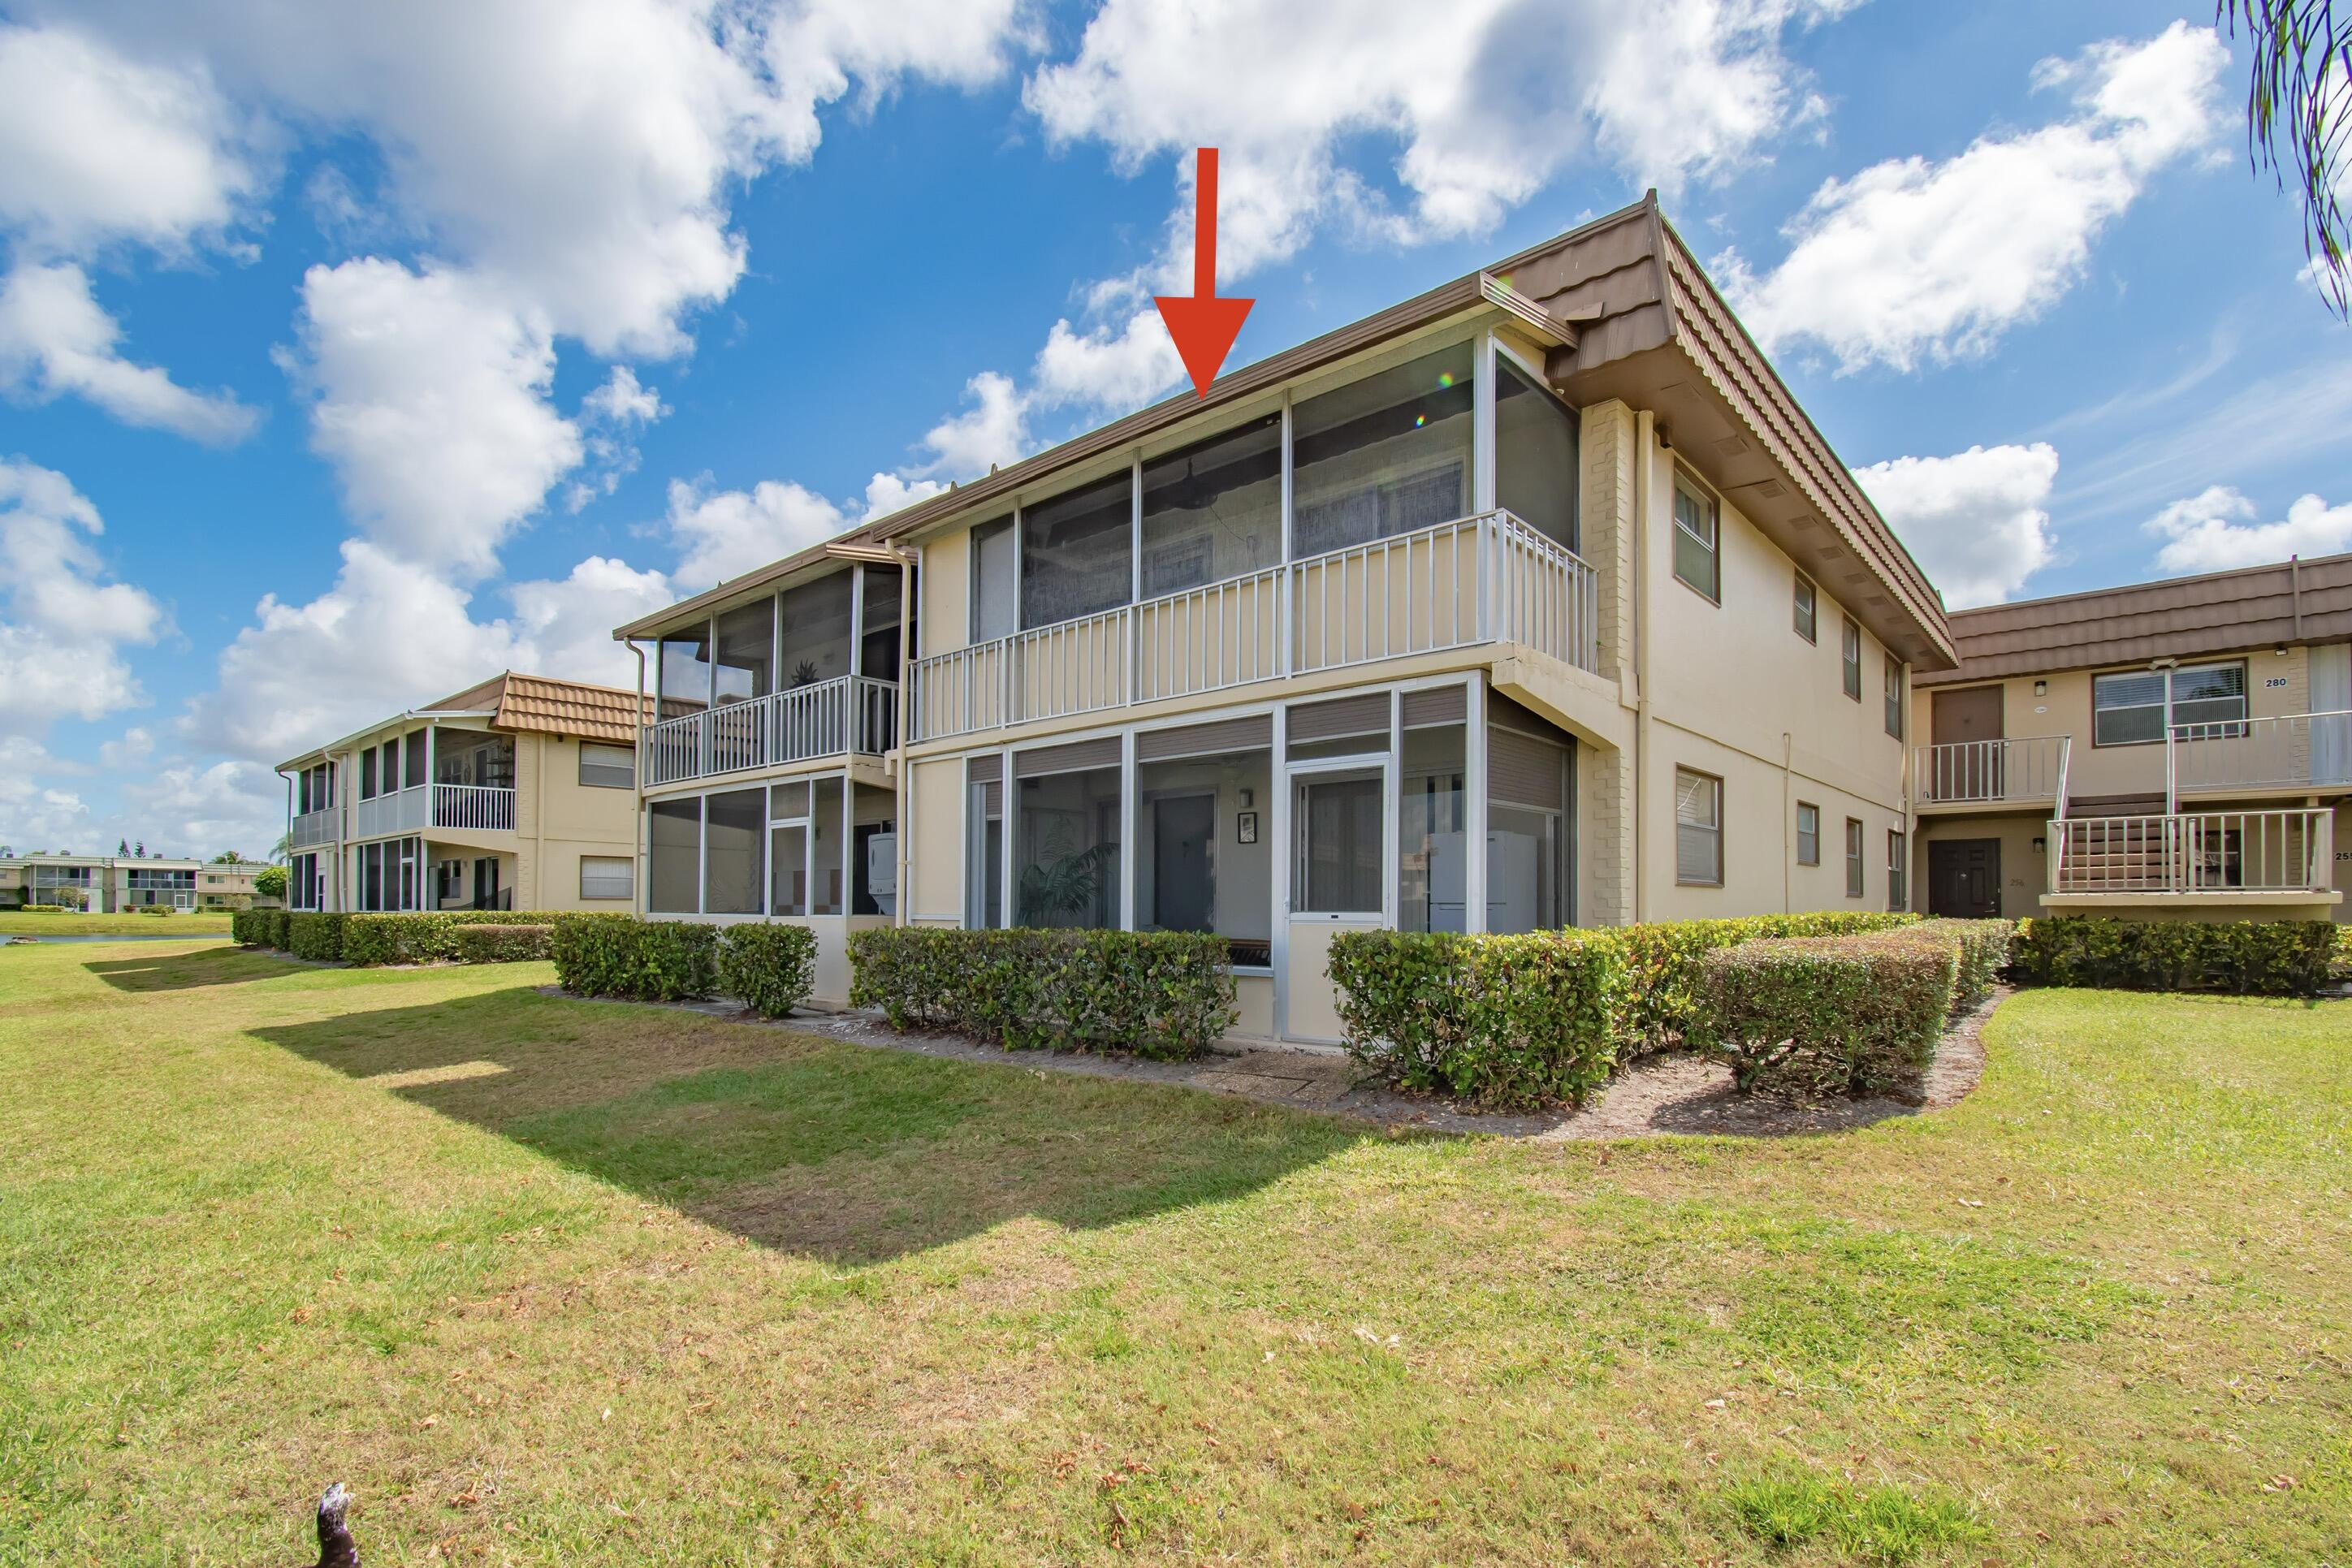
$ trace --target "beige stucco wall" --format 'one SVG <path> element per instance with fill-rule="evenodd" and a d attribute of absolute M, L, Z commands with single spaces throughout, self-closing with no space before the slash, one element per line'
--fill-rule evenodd
<path fill-rule="evenodd" d="M 542 910 L 626 909 L 625 903 L 580 898 L 580 862 L 583 856 L 635 859 L 637 795 L 632 789 L 583 786 L 579 781 L 579 740 L 525 732 L 516 735 L 517 797 L 513 850 L 517 859 L 515 907 Z"/>

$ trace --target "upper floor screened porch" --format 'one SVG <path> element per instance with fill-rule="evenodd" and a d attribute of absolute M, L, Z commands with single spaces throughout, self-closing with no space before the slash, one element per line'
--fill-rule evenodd
<path fill-rule="evenodd" d="M 659 630 L 654 640 L 652 677 L 657 696 L 656 720 L 640 737 L 640 786 L 648 789 L 709 777 L 850 755 L 881 756 L 898 744 L 904 573 L 895 565 L 860 561 Z"/>
<path fill-rule="evenodd" d="M 515 740 L 508 735 L 473 727 L 436 723 L 377 737 L 318 759 L 290 775 L 289 847 L 298 850 L 436 829 L 474 833 L 513 831 L 517 822 Z"/>
<path fill-rule="evenodd" d="M 1548 386 L 1538 356 L 1496 331 L 1455 326 L 1321 379 L 1283 387 L 1213 423 L 1130 451 L 1125 463 L 1038 487 L 1009 507 L 925 545 L 921 568 L 936 650 L 910 663 L 908 740 L 919 742 L 1485 644 L 1518 643 L 1580 669 L 1600 674 L 1599 574 L 1579 553 L 1580 415 Z"/>

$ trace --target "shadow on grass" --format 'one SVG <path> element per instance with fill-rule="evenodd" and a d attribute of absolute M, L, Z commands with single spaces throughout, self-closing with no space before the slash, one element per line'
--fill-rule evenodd
<path fill-rule="evenodd" d="M 289 967 L 282 960 L 261 952 L 234 947 L 215 946 L 186 953 L 138 953 L 133 956 L 93 960 L 84 965 L 86 970 L 118 989 L 131 992 L 158 992 L 243 983 L 285 974 Z"/>
<path fill-rule="evenodd" d="M 952 1241 L 1026 1215 L 1070 1228 L 1099 1227 L 1244 1195 L 1363 1140 L 1360 1126 L 1222 1096 L 1026 1070 L 945 1061 L 673 1011 L 550 998 L 522 988 L 430 1004 L 253 1030 L 253 1035 L 440 1113 L 517 1141 L 578 1170 L 771 1247 L 837 1263 L 877 1262 Z"/>

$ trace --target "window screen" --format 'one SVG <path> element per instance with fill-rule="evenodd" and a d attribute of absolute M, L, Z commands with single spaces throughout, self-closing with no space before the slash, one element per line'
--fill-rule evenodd
<path fill-rule="evenodd" d="M 1142 592 L 1148 599 L 1248 574 L 1279 562 L 1281 547 L 1281 420 L 1276 413 L 1146 463 L 1142 472 Z"/>
<path fill-rule="evenodd" d="M 980 643 L 1008 635 L 1015 630 L 1016 609 L 1015 542 L 1011 518 L 1007 517 L 976 527 L 971 532 L 971 641 Z"/>
<path fill-rule="evenodd" d="M 1021 622 L 1024 629 L 1044 626 L 1101 612 L 1129 602 L 1132 588 L 1133 511 L 1131 476 L 1125 473 L 1023 509 L 1021 516 Z"/>
<path fill-rule="evenodd" d="M 427 737 L 425 730 L 411 733 L 405 739 L 403 782 L 404 788 L 417 788 L 426 783 Z"/>
<path fill-rule="evenodd" d="M 1843 620 L 1841 643 L 1843 690 L 1847 696 L 1859 702 L 1862 695 L 1862 633 L 1858 623 L 1849 617 Z"/>
<path fill-rule="evenodd" d="M 1798 633 L 1810 643 L 1817 641 L 1817 591 L 1814 584 L 1801 573 L 1794 577 L 1793 603 L 1793 627 Z"/>
<path fill-rule="evenodd" d="M 1864 825 L 1860 820 L 1848 818 L 1845 822 L 1846 893 L 1849 897 L 1863 897 L 1865 890 L 1864 842 Z"/>
<path fill-rule="evenodd" d="M 1578 415 L 1498 353 L 1496 360 L 1496 498 L 1499 505 L 1569 549 L 1578 549 Z"/>
<path fill-rule="evenodd" d="M 1889 737 L 1901 739 L 1904 732 L 1903 715 L 1903 667 L 1901 662 L 1890 653 L 1885 659 L 1885 728 Z"/>
<path fill-rule="evenodd" d="M 1887 835 L 1888 907 L 1892 911 L 1904 911 L 1907 906 L 1905 849 L 1905 835 L 1901 831 L 1890 830 Z"/>
<path fill-rule="evenodd" d="M 1391 537 L 1463 517 L 1469 513 L 1474 402 L 1472 347 L 1465 341 L 1297 402 L 1293 411 L 1294 555 L 1305 557 Z"/>
<path fill-rule="evenodd" d="M 2247 708 L 2247 672 L 2243 663 L 2184 667 L 2171 672 L 2173 708 L 2171 719 L 2176 728 L 2196 726 L 2189 733 L 2198 738 L 2224 738 L 2243 737 Z"/>
<path fill-rule="evenodd" d="M 1676 868 L 1678 883 L 1719 884 L 1723 879 L 1721 802 L 1722 783 L 1717 778 L 1678 768 L 1675 774 L 1676 805 Z"/>

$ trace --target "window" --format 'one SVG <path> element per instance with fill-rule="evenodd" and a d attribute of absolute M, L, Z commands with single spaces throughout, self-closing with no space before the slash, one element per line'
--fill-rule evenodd
<path fill-rule="evenodd" d="M 772 666 L 775 601 L 770 598 L 721 613 L 716 620 L 714 656 L 715 702 L 723 705 L 760 697 L 775 689 Z"/>
<path fill-rule="evenodd" d="M 1820 810 L 1817 805 L 1800 801 L 1796 808 L 1796 858 L 1799 864 L 1806 866 L 1818 866 L 1821 861 Z"/>
<path fill-rule="evenodd" d="M 1296 895 L 1300 913 L 1329 915 L 1375 915 L 1385 908 L 1381 889 L 1383 813 L 1382 779 L 1378 774 L 1349 776 L 1307 775 L 1297 782 L 1295 810 L 1297 864 Z"/>
<path fill-rule="evenodd" d="M 426 783 L 428 744 L 426 732 L 419 730 L 406 737 L 403 779 L 404 788 L 418 788 Z"/>
<path fill-rule="evenodd" d="M 363 800 L 373 799 L 376 790 L 376 752 L 371 747 L 360 752 L 360 780 L 359 798 Z"/>
<path fill-rule="evenodd" d="M 1903 707 L 1904 671 L 1902 664 L 1894 654 L 1888 653 L 1885 660 L 1885 728 L 1889 736 L 1899 740 L 1904 737 Z"/>
<path fill-rule="evenodd" d="M 401 740 L 396 737 L 382 744 L 382 759 L 379 770 L 379 788 L 381 794 L 391 795 L 400 789 L 401 763 Z"/>
<path fill-rule="evenodd" d="M 810 914 L 820 915 L 845 914 L 845 847 L 844 780 L 839 775 L 815 779 L 810 784 L 811 804 L 809 821 L 811 879 Z"/>
<path fill-rule="evenodd" d="M 1573 924 L 1572 824 L 1573 737 L 1503 695 L 1490 693 L 1487 734 L 1486 930 L 1505 934 L 1552 929 Z M 1415 732 L 1407 730 L 1408 765 Z"/>
<path fill-rule="evenodd" d="M 709 914 L 757 914 L 762 911 L 765 873 L 766 795 L 761 789 L 712 794 L 704 800 L 702 913 Z"/>
<path fill-rule="evenodd" d="M 970 641 L 978 643 L 1008 635 L 1015 630 L 1016 612 L 1015 539 L 1010 517 L 973 528 L 971 534 L 971 583 Z"/>
<path fill-rule="evenodd" d="M 1887 835 L 1888 909 L 1899 913 L 1907 908 L 1905 848 L 1905 834 L 1901 831 L 1890 830 Z"/>
<path fill-rule="evenodd" d="M 864 597 L 860 630 L 861 642 L 857 673 L 871 678 L 898 682 L 901 673 L 901 614 L 905 575 L 897 568 L 869 562 L 863 567 Z"/>
<path fill-rule="evenodd" d="M 1685 768 L 1675 769 L 1676 810 L 1676 881 L 1682 884 L 1719 885 L 1723 883 L 1722 781 L 1717 778 Z"/>
<path fill-rule="evenodd" d="M 656 687 L 658 695 L 658 717 L 665 720 L 700 713 L 710 706 L 713 674 L 708 622 L 671 633 L 659 643 L 656 653 Z"/>
<path fill-rule="evenodd" d="M 1846 895 L 1857 899 L 1865 895 L 1864 842 L 1864 824 L 1858 819 L 1848 818 L 1845 822 Z"/>
<path fill-rule="evenodd" d="M 694 914 L 698 912 L 701 802 L 698 797 L 652 801 L 648 806 L 649 912 L 658 914 Z"/>
<path fill-rule="evenodd" d="M 1817 642 L 1817 591 L 1814 583 L 1801 572 L 1794 575 L 1793 603 L 1793 626 L 1795 631 L 1810 643 Z"/>
<path fill-rule="evenodd" d="M 2244 734 L 2247 672 L 2243 662 L 2179 667 L 2170 671 L 2133 671 L 2097 675 L 2094 681 L 2094 743 L 2100 746 L 2147 744 L 2164 739 L 2164 710 L 2168 679 L 2174 727 L 2200 738 L 2233 738 Z"/>
<path fill-rule="evenodd" d="M 967 849 L 965 926 L 971 929 L 994 929 L 1003 927 L 1003 849 L 1002 766 L 998 757 L 971 758 L 967 763 Z"/>
<path fill-rule="evenodd" d="M 1463 341 L 1297 402 L 1293 411 L 1293 554 L 1306 557 L 1394 536 L 1464 517 L 1470 512 L 1474 402 L 1472 348 Z"/>
<path fill-rule="evenodd" d="M 578 782 L 584 787 L 631 789 L 635 787 L 635 761 L 634 749 L 630 747 L 583 741 L 580 747 Z"/>
<path fill-rule="evenodd" d="M 1130 601 L 1132 587 L 1133 507 L 1131 475 L 1124 473 L 1024 508 L 1021 513 L 1021 625 L 1025 629 L 1049 625 L 1105 612 Z"/>
<path fill-rule="evenodd" d="M 1276 413 L 1145 463 L 1142 471 L 1141 537 L 1143 596 L 1150 598 L 1246 575 L 1279 562 L 1281 548 L 1281 419 Z"/>
<path fill-rule="evenodd" d="M 1023 926 L 1112 930 L 1120 926 L 1120 768 L 1111 766 L 1017 779 L 1015 789 L 1013 925 Z"/>
<path fill-rule="evenodd" d="M 852 674 L 851 619 L 854 573 L 843 570 L 786 590 L 781 597 L 781 650 L 776 684 L 778 689 L 793 690 L 835 679 Z"/>
<path fill-rule="evenodd" d="M 1845 617 L 1843 623 L 1842 644 L 1843 681 L 1844 695 L 1859 703 L 1862 694 L 1862 634 L 1860 625 L 1850 617 Z"/>
<path fill-rule="evenodd" d="M 1579 416 L 1550 392 L 1498 352 L 1496 356 L 1496 502 L 1544 535 L 1570 549 L 1578 549 Z"/>
<path fill-rule="evenodd" d="M 1675 522 L 1673 568 L 1675 577 L 1713 601 L 1720 602 L 1718 519 L 1714 501 L 1687 478 L 1677 472 L 1674 486 L 1673 503 Z"/>

